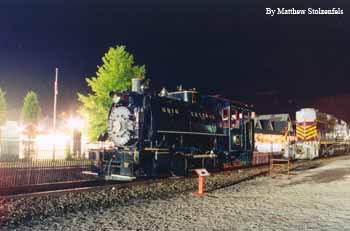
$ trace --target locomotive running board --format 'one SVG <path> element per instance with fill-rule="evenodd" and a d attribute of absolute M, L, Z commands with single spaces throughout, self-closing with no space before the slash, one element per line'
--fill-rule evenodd
<path fill-rule="evenodd" d="M 108 176 L 103 177 L 105 178 L 105 180 L 125 181 L 131 181 L 136 179 L 136 177 L 121 175 L 112 174 Z"/>
<path fill-rule="evenodd" d="M 217 158 L 217 155 L 215 154 L 200 154 L 196 155 L 193 155 L 193 158 Z"/>
<path fill-rule="evenodd" d="M 82 171 L 81 174 L 86 175 L 98 176 L 98 174 L 94 172 L 88 171 Z"/>
<path fill-rule="evenodd" d="M 206 133 L 196 132 L 180 131 L 175 131 L 161 130 L 156 131 L 159 133 L 166 133 L 181 134 L 185 134 L 200 135 L 215 136 L 228 136 L 224 134 L 212 133 Z"/>

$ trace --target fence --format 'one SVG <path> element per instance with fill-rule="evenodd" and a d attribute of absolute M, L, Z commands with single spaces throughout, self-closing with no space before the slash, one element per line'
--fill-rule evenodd
<path fill-rule="evenodd" d="M 70 161 L 64 160 L 16 160 L 12 161 L 4 161 L 0 162 L 0 188 L 4 188 L 20 186 L 26 186 L 50 183 L 60 182 L 64 182 L 81 180 L 85 180 L 92 179 L 88 176 L 85 176 L 80 173 L 83 171 L 90 171 L 92 166 L 91 161 L 85 160 L 74 160 Z"/>

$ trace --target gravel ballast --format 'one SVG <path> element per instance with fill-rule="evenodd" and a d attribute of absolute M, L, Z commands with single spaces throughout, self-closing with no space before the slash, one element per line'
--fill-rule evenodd
<path fill-rule="evenodd" d="M 15 227 L 21 223 L 33 220 L 42 220 L 51 216 L 62 216 L 71 213 L 94 211 L 102 211 L 103 209 L 115 206 L 119 207 L 134 203 L 139 200 L 153 200 L 159 198 L 169 198 L 179 193 L 183 193 L 197 190 L 197 178 L 187 178 L 185 179 L 173 179 L 166 181 L 157 181 L 149 183 L 146 185 L 139 184 L 135 186 L 126 188 L 116 186 L 107 187 L 102 189 L 83 192 L 74 192 L 47 196 L 29 197 L 9 199 L 0 199 L 0 225 Z M 260 174 L 267 171 L 267 167 L 262 168 L 242 170 L 236 170 L 220 174 L 216 174 L 206 180 L 206 186 L 207 190 L 214 190 L 218 188 L 227 186 Z"/>
<path fill-rule="evenodd" d="M 197 197 L 192 194 L 197 188 L 197 179 L 193 178 L 151 183 L 146 186 L 139 185 L 129 188 L 108 188 L 101 190 L 81 193 L 77 192 L 52 196 L 1 200 L 0 205 L 1 224 L 4 230 L 41 230 L 45 229 L 54 230 L 135 230 L 216 230 L 232 230 L 236 228 L 255 229 L 261 224 L 258 220 L 267 221 L 261 218 L 260 209 L 268 216 L 268 207 L 265 203 L 271 206 L 272 214 L 275 209 L 273 204 L 279 202 L 279 197 L 286 197 L 281 200 L 288 199 L 290 194 L 293 200 L 300 200 L 295 195 L 303 196 L 288 189 L 302 185 L 298 176 L 305 171 L 295 171 L 296 176 L 271 178 L 267 177 L 260 177 L 238 184 L 234 184 L 267 171 L 268 167 L 258 169 L 242 170 L 216 174 L 208 178 L 206 182 L 207 196 Z M 294 165 L 300 170 L 317 167 L 321 165 L 347 161 L 350 168 L 350 158 L 346 156 Z M 285 211 L 271 215 L 273 219 L 289 219 L 298 208 L 302 209 L 302 204 L 295 207 L 290 208 L 291 214 Z M 280 187 L 281 182 L 286 186 Z M 281 224 L 280 220 L 275 227 Z"/>

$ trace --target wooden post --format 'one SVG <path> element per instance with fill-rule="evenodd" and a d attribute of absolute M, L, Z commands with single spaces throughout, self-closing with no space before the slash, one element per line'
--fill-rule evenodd
<path fill-rule="evenodd" d="M 273 161 L 270 157 L 269 163 L 270 161 L 270 164 L 269 175 L 272 176 L 273 165 Z"/>

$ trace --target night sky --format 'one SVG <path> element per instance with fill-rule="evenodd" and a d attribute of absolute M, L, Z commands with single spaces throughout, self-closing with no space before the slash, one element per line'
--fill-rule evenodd
<path fill-rule="evenodd" d="M 44 115 L 51 115 L 52 111 L 54 70 L 56 66 L 60 68 L 59 111 L 73 112 L 77 109 L 76 91 L 88 92 L 84 78 L 95 75 L 97 65 L 101 65 L 101 58 L 108 48 L 119 44 L 127 46 L 127 50 L 133 54 L 138 65 L 145 64 L 152 88 L 156 90 L 164 86 L 171 90 L 181 83 L 184 88 L 196 88 L 202 92 L 216 94 L 254 104 L 258 113 L 275 113 L 288 112 L 294 115 L 295 110 L 301 107 L 316 107 L 350 121 L 350 1 L 318 1 L 291 1 L 275 4 L 282 1 L 242 0 L 231 1 L 207 0 L 196 1 L 192 0 L 157 0 L 72 1 L 0 0 L 0 85 L 7 93 L 10 119 L 16 119 L 24 96 L 28 90 L 34 90 L 39 93 Z M 265 15 L 265 7 L 324 8 L 342 8 L 345 15 L 310 16 L 285 15 L 272 17 Z"/>

